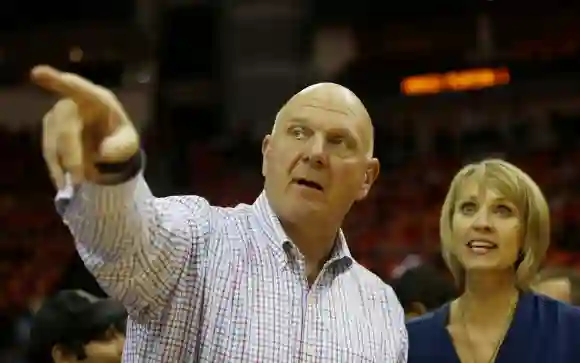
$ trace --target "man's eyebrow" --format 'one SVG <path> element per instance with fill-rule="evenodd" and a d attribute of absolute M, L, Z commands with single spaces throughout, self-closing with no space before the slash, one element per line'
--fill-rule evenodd
<path fill-rule="evenodd" d="M 334 127 L 327 130 L 327 133 L 336 136 L 340 136 L 345 137 L 350 139 L 356 143 L 358 148 L 364 141 L 360 138 L 362 137 L 356 135 L 353 131 L 347 128 L 338 126 L 339 127 Z"/>
<path fill-rule="evenodd" d="M 309 120 L 307 118 L 303 117 L 293 117 L 288 120 L 288 123 L 293 124 L 308 124 L 309 122 Z"/>

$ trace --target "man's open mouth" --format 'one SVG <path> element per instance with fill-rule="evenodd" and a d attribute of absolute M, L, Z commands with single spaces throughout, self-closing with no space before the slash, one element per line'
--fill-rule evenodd
<path fill-rule="evenodd" d="M 301 178 L 297 179 L 295 179 L 294 182 L 299 185 L 302 186 L 314 189 L 319 191 L 323 191 L 323 187 L 319 184 L 318 183 L 307 179 Z"/>

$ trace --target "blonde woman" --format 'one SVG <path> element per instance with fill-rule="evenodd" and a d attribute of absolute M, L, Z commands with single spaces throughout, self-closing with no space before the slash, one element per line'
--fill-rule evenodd
<path fill-rule="evenodd" d="M 442 209 L 440 228 L 444 258 L 462 292 L 459 298 L 428 314 L 412 320 L 407 325 L 409 336 L 409 363 L 565 363 L 580 362 L 580 310 L 552 299 L 530 292 L 529 283 L 535 276 L 549 246 L 550 230 L 548 205 L 539 188 L 529 176 L 516 167 L 502 160 L 486 160 L 479 163 L 467 165 L 453 179 Z"/>

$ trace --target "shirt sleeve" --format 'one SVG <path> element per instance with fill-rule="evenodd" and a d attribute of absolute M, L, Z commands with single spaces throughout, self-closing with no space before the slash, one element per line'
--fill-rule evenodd
<path fill-rule="evenodd" d="M 397 362 L 400 363 L 407 363 L 408 359 L 408 347 L 409 349 L 408 334 L 406 328 L 403 326 L 401 333 L 402 336 L 401 345 Z"/>
<path fill-rule="evenodd" d="M 406 319 L 404 310 L 397 297 L 393 292 L 395 304 L 395 318 L 397 322 L 396 326 L 398 330 L 399 334 L 401 338 L 400 343 L 399 353 L 397 363 L 407 363 L 408 359 L 408 351 L 409 347 L 408 332 L 406 326 Z"/>
<path fill-rule="evenodd" d="M 56 203 L 57 209 L 73 235 L 77 249 L 86 266 L 107 293 L 124 304 L 131 315 L 144 319 L 149 319 L 157 315 L 167 306 L 178 289 L 179 281 L 187 277 L 189 284 L 201 284 L 199 277 L 202 273 L 209 242 L 214 227 L 213 209 L 205 199 L 195 196 L 180 196 L 155 199 L 140 172 L 134 177 L 118 185 L 105 186 L 85 183 L 76 188 L 68 187 L 57 194 Z"/>

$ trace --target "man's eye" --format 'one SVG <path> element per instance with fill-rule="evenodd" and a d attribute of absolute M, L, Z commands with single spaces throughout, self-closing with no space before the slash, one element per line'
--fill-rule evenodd
<path fill-rule="evenodd" d="M 330 138 L 329 139 L 329 143 L 333 144 L 334 145 L 340 145 L 345 143 L 345 139 L 342 137 L 332 137 Z"/>
<path fill-rule="evenodd" d="M 303 128 L 298 127 L 294 127 L 293 129 L 292 127 L 291 133 L 295 138 L 300 139 L 304 138 L 305 134 L 305 132 Z"/>

